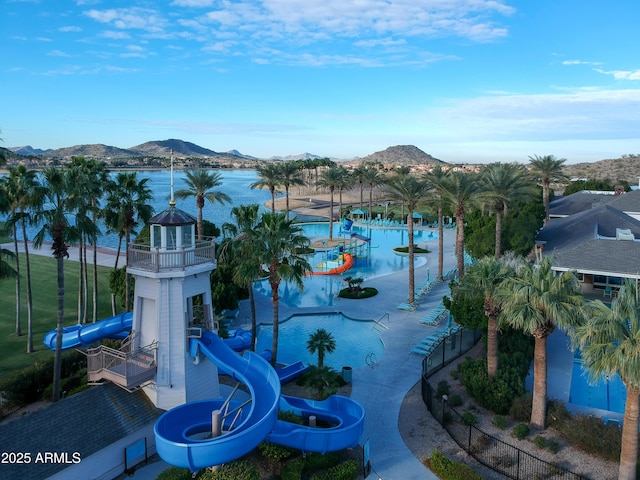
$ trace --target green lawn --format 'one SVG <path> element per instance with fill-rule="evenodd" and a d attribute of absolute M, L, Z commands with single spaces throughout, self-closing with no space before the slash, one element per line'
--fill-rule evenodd
<path fill-rule="evenodd" d="M 21 300 L 22 336 L 16 337 L 15 332 L 16 303 L 15 296 L 15 279 L 0 280 L 0 353 L 0 378 L 4 378 L 8 374 L 21 369 L 41 360 L 53 357 L 53 352 L 45 347 L 42 343 L 45 333 L 56 327 L 57 304 L 57 269 L 56 260 L 52 257 L 30 254 L 33 295 L 33 335 L 34 353 L 26 354 L 27 309 L 26 304 L 26 268 L 24 264 L 24 255 L 20 256 L 22 273 L 21 290 Z M 65 326 L 75 325 L 77 321 L 78 262 L 65 260 Z M 99 293 L 98 320 L 111 316 L 110 295 L 108 283 L 110 268 L 98 266 Z M 92 267 L 89 266 L 90 283 L 92 275 Z M 89 308 L 91 313 L 91 296 Z"/>

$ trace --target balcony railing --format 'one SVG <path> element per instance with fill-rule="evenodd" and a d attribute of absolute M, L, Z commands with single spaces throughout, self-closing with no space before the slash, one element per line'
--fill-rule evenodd
<path fill-rule="evenodd" d="M 132 353 L 113 349 L 104 345 L 88 350 L 87 355 L 87 370 L 89 383 L 95 383 L 106 380 L 110 381 L 130 391 L 155 377 L 157 365 L 156 358 L 156 345 L 152 344 Z"/>
<path fill-rule="evenodd" d="M 154 247 L 152 248 L 150 243 L 141 243 L 129 244 L 127 251 L 127 267 L 157 272 L 165 270 L 185 270 L 187 267 L 209 263 L 215 263 L 215 243 L 213 238 L 206 240 L 196 240 L 194 247 L 190 247 L 171 250 L 161 249 Z"/>

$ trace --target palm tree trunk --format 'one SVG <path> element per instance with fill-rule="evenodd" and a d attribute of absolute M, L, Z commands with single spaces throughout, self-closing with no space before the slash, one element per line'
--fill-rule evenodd
<path fill-rule="evenodd" d="M 627 392 L 624 415 L 624 421 L 622 431 L 622 445 L 621 449 L 618 480 L 635 480 L 636 476 L 638 453 L 638 433 L 639 415 L 640 389 L 625 382 L 627 388 Z"/>
<path fill-rule="evenodd" d="M 270 189 L 272 202 L 271 207 L 272 213 L 275 213 L 275 189 L 272 188 Z"/>
<path fill-rule="evenodd" d="M 532 408 L 530 425 L 543 431 L 545 427 L 547 389 L 547 382 L 546 378 L 547 372 L 546 343 L 547 335 L 536 335 L 534 347 L 534 378 Z"/>
<path fill-rule="evenodd" d="M 371 222 L 372 218 L 372 193 L 373 187 L 371 184 L 369 194 L 369 219 Z"/>
<path fill-rule="evenodd" d="M 13 228 L 14 247 L 16 258 L 16 273 L 17 271 L 16 280 L 16 309 L 15 328 L 15 332 L 16 336 L 22 336 L 21 327 L 21 285 L 20 278 L 19 255 L 17 235 L 17 230 L 14 224 Z"/>
<path fill-rule="evenodd" d="M 334 200 L 334 186 L 330 187 L 330 199 L 329 220 L 329 240 L 332 241 L 333 237 L 333 220 Z"/>
<path fill-rule="evenodd" d="M 202 240 L 203 230 L 203 209 L 202 207 L 198 207 L 197 228 L 197 236 L 198 240 Z"/>
<path fill-rule="evenodd" d="M 27 353 L 33 353 L 34 349 L 33 344 L 33 292 L 31 283 L 29 250 L 27 238 L 26 227 L 24 220 L 22 220 L 22 231 L 24 246 L 26 269 L 27 291 Z M 16 267 L 18 267 L 18 262 L 16 257 Z"/>
<path fill-rule="evenodd" d="M 130 276 L 128 272 L 124 274 L 126 279 L 125 282 L 125 311 L 128 312 L 130 311 L 130 291 L 131 287 L 130 282 Z M 128 248 L 130 241 L 130 233 L 128 229 L 125 236 L 126 247 L 127 251 L 127 259 L 128 257 Z"/>
<path fill-rule="evenodd" d="M 251 341 L 252 339 L 251 347 L 251 351 L 255 351 L 257 340 L 257 329 L 256 310 L 255 297 L 253 287 L 253 282 L 250 282 L 248 287 L 250 307 L 251 317 Z"/>
<path fill-rule="evenodd" d="M 502 229 L 502 215 L 500 209 L 496 209 L 496 216 L 495 239 L 495 258 L 499 260 L 501 253 Z"/>
<path fill-rule="evenodd" d="M 442 279 L 443 277 L 443 256 L 444 240 L 442 220 L 443 214 L 443 210 L 440 205 L 438 208 L 438 251 L 439 249 L 438 256 L 438 271 L 437 278 Z"/>
<path fill-rule="evenodd" d="M 83 293 L 84 297 L 83 310 L 83 323 L 87 323 L 88 321 L 89 290 L 88 269 L 87 243 L 87 240 L 88 239 L 84 238 L 82 251 L 83 257 Z"/>
<path fill-rule="evenodd" d="M 545 219 L 543 225 L 543 226 L 547 224 L 549 220 L 549 200 L 550 192 L 549 194 L 550 186 L 548 182 L 549 181 L 543 181 L 543 203 L 545 211 Z"/>
<path fill-rule="evenodd" d="M 274 368 L 277 364 L 277 356 L 279 336 L 279 296 L 278 289 L 279 285 L 277 281 L 270 280 L 271 287 L 272 291 L 273 329 L 272 344 L 272 356 L 271 363 Z"/>
<path fill-rule="evenodd" d="M 57 258 L 57 284 L 58 288 L 57 309 L 57 319 L 56 342 L 54 361 L 53 393 L 52 398 L 53 402 L 59 401 L 60 397 L 61 371 L 62 343 L 62 339 L 64 319 L 64 260 L 62 255 Z"/>
<path fill-rule="evenodd" d="M 339 218 L 342 219 L 343 200 L 342 192 L 342 188 L 340 188 L 339 191 Z"/>
<path fill-rule="evenodd" d="M 121 236 L 123 235 L 119 235 L 118 239 L 118 244 L 115 262 L 114 266 L 114 270 L 118 270 L 118 265 L 121 249 L 123 237 Z M 116 314 L 116 298 L 115 293 L 111 292 L 111 297 L 112 315 L 115 316 Z"/>
<path fill-rule="evenodd" d="M 415 300 L 415 279 L 414 256 L 414 233 L 412 217 L 413 211 L 412 209 L 409 209 L 409 214 L 410 220 L 408 224 L 408 251 L 409 273 L 409 295 L 408 302 L 412 304 Z"/>
<path fill-rule="evenodd" d="M 289 220 L 289 188 L 287 184 L 285 187 L 285 217 L 288 222 Z"/>
<path fill-rule="evenodd" d="M 488 316 L 487 341 L 487 373 L 489 377 L 495 377 L 498 366 L 498 324 L 496 315 L 493 314 Z"/>
<path fill-rule="evenodd" d="M 464 275 L 464 216 L 457 214 L 456 217 L 457 226 L 456 224 L 456 244 L 455 249 L 457 257 L 458 278 L 462 278 Z"/>
<path fill-rule="evenodd" d="M 93 284 L 92 286 L 93 290 L 92 317 L 92 321 L 94 324 L 97 320 L 98 300 L 98 282 L 97 259 L 97 242 L 95 242 L 93 246 Z"/>

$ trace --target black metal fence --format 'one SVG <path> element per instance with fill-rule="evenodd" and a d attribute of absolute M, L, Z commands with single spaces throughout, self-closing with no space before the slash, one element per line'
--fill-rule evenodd
<path fill-rule="evenodd" d="M 541 479 L 558 480 L 586 480 L 587 478 L 566 469 L 559 465 L 547 462 L 499 439 L 466 422 L 461 414 L 449 405 L 447 399 L 439 396 L 436 389 L 429 383 L 429 377 L 434 373 L 469 350 L 475 345 L 481 336 L 481 332 L 462 330 L 443 340 L 423 361 L 421 388 L 423 401 L 432 415 L 444 428 L 457 444 L 480 463 L 512 479 L 519 480 Z"/>

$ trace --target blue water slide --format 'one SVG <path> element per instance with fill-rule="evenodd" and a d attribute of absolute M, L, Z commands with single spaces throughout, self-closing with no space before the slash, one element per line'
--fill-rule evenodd
<path fill-rule="evenodd" d="M 87 347 L 100 340 L 106 338 L 114 338 L 121 339 L 126 337 L 129 333 L 132 327 L 132 320 L 133 316 L 131 312 L 126 312 L 94 323 L 86 324 L 80 324 L 69 327 L 64 327 L 62 333 L 62 350 L 80 347 Z M 44 345 L 54 351 L 56 347 L 57 331 L 54 329 L 47 333 L 43 340 Z"/>
<path fill-rule="evenodd" d="M 280 393 L 280 380 L 269 363 L 259 355 L 249 351 L 240 356 L 230 348 L 217 335 L 206 331 L 201 339 L 191 339 L 191 355 L 202 354 L 226 371 L 232 372 L 235 378 L 245 384 L 249 390 L 252 402 L 245 407 L 237 425 L 229 432 L 217 438 L 202 438 L 206 434 L 211 432 L 212 412 L 221 408 L 225 400 L 220 399 L 188 403 L 168 411 L 159 418 L 154 426 L 157 452 L 167 463 L 194 471 L 203 468 L 229 462 L 244 455 L 252 450 L 273 430 L 277 417 Z M 224 423 L 223 428 L 229 428 L 231 424 Z"/>
<path fill-rule="evenodd" d="M 365 412 L 363 407 L 357 402 L 348 397 L 337 395 L 333 395 L 323 401 L 316 401 L 282 395 L 280 399 L 280 409 L 286 411 L 292 411 L 297 415 L 308 421 L 311 416 L 315 417 L 317 425 L 322 425 L 322 428 L 314 428 L 278 420 L 274 429 L 266 439 L 271 442 L 305 451 L 325 453 L 329 451 L 336 451 L 355 446 L 359 441 L 363 430 Z"/>
<path fill-rule="evenodd" d="M 235 427 L 228 421 L 223 422 L 223 430 L 230 429 L 226 434 L 210 439 L 212 424 L 212 411 L 222 409 L 225 399 L 220 399 L 188 403 L 170 410 L 160 417 L 154 426 L 157 452 L 163 460 L 172 465 L 195 470 L 232 461 L 248 453 L 264 440 L 307 451 L 323 452 L 341 450 L 358 444 L 363 430 L 365 411 L 359 403 L 347 397 L 335 395 L 324 401 L 314 401 L 281 395 L 280 380 L 274 369 L 261 355 L 248 351 L 241 357 L 214 333 L 204 332 L 202 339 L 191 339 L 191 356 L 203 354 L 223 370 L 229 372 L 249 389 L 251 403 L 243 409 Z M 277 420 L 278 409 L 290 410 L 306 419 L 315 415 L 316 422 L 326 428 L 307 427 Z M 239 402 L 232 402 L 231 409 L 239 406 Z"/>

